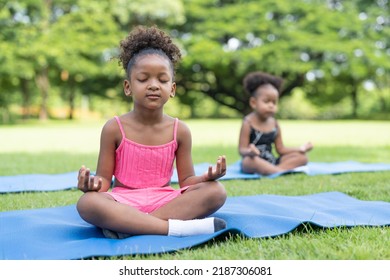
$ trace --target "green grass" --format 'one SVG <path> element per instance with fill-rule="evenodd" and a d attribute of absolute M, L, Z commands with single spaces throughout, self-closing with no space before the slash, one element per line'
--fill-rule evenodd
<path fill-rule="evenodd" d="M 314 259 L 318 260 L 331 259 L 341 260 L 348 259 L 362 260 L 375 259 L 390 259 L 390 228 L 363 227 L 326 229 L 318 229 L 303 226 L 288 234 L 268 239 L 248 239 L 241 236 L 223 236 L 206 244 L 190 249 L 168 254 L 114 257 L 109 259 L 199 260 L 208 259 L 230 260 L 235 259 L 267 259 L 271 260 L 292 259 Z M 98 139 L 102 123 L 68 123 L 51 122 L 44 124 L 6 126 L 0 127 L 0 175 L 11 175 L 33 173 L 59 173 L 77 170 L 83 163 L 95 169 L 98 149 Z M 350 160 L 365 162 L 390 162 L 390 131 L 389 122 L 347 121 L 324 122 L 282 121 L 283 133 L 286 144 L 298 144 L 310 139 L 316 144 L 315 148 L 309 155 L 311 161 L 324 161 L 328 162 Z M 229 196 L 237 196 L 262 194 L 301 195 L 331 191 L 339 191 L 362 200 L 378 200 L 390 202 L 390 172 L 375 172 L 370 173 L 350 173 L 338 175 L 312 176 L 301 174 L 288 175 L 272 179 L 223 181 Z M 191 129 L 194 138 L 193 159 L 195 163 L 206 162 L 214 162 L 218 154 L 226 154 L 229 164 L 239 159 L 236 146 L 240 120 L 193 120 L 187 122 Z M 81 193 L 76 190 L 50 192 L 12 193 L 1 195 L 0 211 L 4 211 L 62 206 L 76 203 Z"/>

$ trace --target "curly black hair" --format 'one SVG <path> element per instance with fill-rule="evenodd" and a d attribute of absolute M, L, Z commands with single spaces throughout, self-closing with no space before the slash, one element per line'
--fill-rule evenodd
<path fill-rule="evenodd" d="M 128 36 L 120 42 L 120 48 L 119 61 L 129 77 L 130 75 L 131 69 L 139 56 L 149 54 L 158 54 L 166 57 L 170 62 L 173 74 L 174 74 L 174 70 L 181 57 L 180 49 L 174 44 L 170 36 L 163 31 L 154 26 L 151 27 L 137 26 L 134 30 L 130 32 Z"/>
<path fill-rule="evenodd" d="M 243 82 L 243 86 L 245 90 L 250 96 L 254 96 L 256 92 L 257 89 L 261 86 L 270 84 L 271 85 L 275 87 L 279 93 L 280 96 L 281 94 L 281 88 L 283 83 L 283 79 L 279 77 L 266 73 L 258 71 L 259 72 L 253 72 L 249 73 L 244 77 Z"/>

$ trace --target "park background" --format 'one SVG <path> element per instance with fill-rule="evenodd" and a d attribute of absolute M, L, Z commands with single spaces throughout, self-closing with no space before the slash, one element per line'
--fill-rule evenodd
<path fill-rule="evenodd" d="M 95 169 L 98 154 L 100 131 L 106 120 L 132 109 L 131 100 L 125 98 L 122 87 L 124 73 L 116 59 L 119 43 L 135 25 L 156 25 L 170 34 L 182 50 L 183 59 L 177 70 L 177 95 L 167 103 L 166 113 L 184 119 L 193 133 L 193 163 L 214 162 L 218 154 L 226 154 L 229 164 L 239 159 L 237 144 L 241 119 L 248 111 L 248 98 L 242 89 L 242 78 L 250 71 L 263 71 L 283 77 L 285 81 L 278 113 L 286 145 L 299 145 L 311 139 L 316 147 L 309 154 L 310 161 L 331 162 L 352 160 L 363 162 L 389 162 L 390 156 L 390 22 L 388 0 L 299 0 L 295 1 L 281 0 L 244 1 L 224 0 L 163 0 L 159 1 L 129 0 L 90 1 L 84 0 L 6 1 L 0 0 L 0 175 L 43 173 L 55 174 L 77 170 L 83 164 Z M 302 228 L 283 236 L 269 239 L 247 239 L 240 236 L 227 237 L 190 250 L 153 256 L 121 256 L 126 259 L 378 259 L 390 259 L 390 228 L 357 228 L 320 229 Z M 390 201 L 390 172 L 340 174 L 336 176 L 310 176 L 299 174 L 270 179 L 225 181 L 225 186 L 230 196 L 267 194 L 300 195 L 337 190 L 359 199 Z M 31 192 L 1 195 L 0 211 L 62 206 L 76 203 L 81 194 L 77 189 L 53 192 Z"/>
<path fill-rule="evenodd" d="M 283 77 L 285 81 L 278 116 L 284 119 L 389 119 L 390 103 L 390 25 L 388 0 L 300 0 L 296 1 L 276 0 L 249 1 L 219 0 L 170 0 L 150 1 L 142 0 L 128 1 L 124 0 L 90 1 L 84 0 L 8 1 L 0 0 L 0 123 L 13 123 L 24 120 L 107 118 L 131 109 L 131 100 L 124 98 L 122 87 L 124 72 L 118 64 L 117 56 L 119 43 L 135 25 L 156 25 L 170 34 L 182 50 L 183 59 L 177 70 L 176 81 L 178 85 L 176 98 L 169 102 L 166 112 L 181 118 L 239 118 L 250 110 L 242 84 L 243 77 L 250 71 L 263 71 Z"/>

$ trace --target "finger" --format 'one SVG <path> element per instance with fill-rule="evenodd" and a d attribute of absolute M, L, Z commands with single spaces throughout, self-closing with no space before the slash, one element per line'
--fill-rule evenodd
<path fill-rule="evenodd" d="M 224 154 L 221 158 L 221 163 L 223 167 L 226 167 L 226 157 Z"/>
<path fill-rule="evenodd" d="M 88 185 L 90 178 L 90 170 L 88 167 L 85 171 L 85 183 L 83 184 Z"/>
<path fill-rule="evenodd" d="M 99 178 L 96 191 L 99 191 L 102 187 L 102 182 L 103 184 L 102 179 L 103 178 Z"/>
<path fill-rule="evenodd" d="M 221 157 L 219 156 L 217 160 L 216 167 L 216 173 L 219 174 L 221 173 Z"/>
<path fill-rule="evenodd" d="M 85 185 L 86 175 L 85 169 L 81 171 L 80 172 L 78 178 L 78 189 L 83 190 Z"/>
<path fill-rule="evenodd" d="M 208 179 L 214 178 L 213 177 L 213 167 L 211 166 L 209 166 L 208 171 Z"/>
<path fill-rule="evenodd" d="M 94 178 L 95 180 L 94 176 L 90 176 L 89 180 L 88 189 L 89 190 L 93 190 L 94 186 Z"/>
<path fill-rule="evenodd" d="M 80 175 L 78 179 L 78 181 L 77 188 L 81 190 L 83 189 L 84 183 L 84 175 Z"/>
<path fill-rule="evenodd" d="M 78 175 L 79 178 L 82 172 L 83 173 L 85 171 L 85 167 L 83 164 L 79 170 Z"/>
<path fill-rule="evenodd" d="M 98 191 L 102 186 L 102 179 L 99 177 L 96 181 L 96 178 L 94 178 L 94 182 L 93 189 L 94 191 Z"/>
<path fill-rule="evenodd" d="M 79 170 L 78 173 L 78 177 L 77 175 L 78 180 L 80 180 L 82 175 L 83 176 L 84 176 L 85 168 L 83 165 Z"/>
<path fill-rule="evenodd" d="M 226 172 L 227 167 L 226 160 L 226 156 L 222 156 L 221 161 L 221 168 L 222 174 L 225 174 Z"/>

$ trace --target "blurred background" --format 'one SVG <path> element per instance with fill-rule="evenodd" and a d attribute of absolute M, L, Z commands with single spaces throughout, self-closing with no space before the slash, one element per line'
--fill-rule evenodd
<path fill-rule="evenodd" d="M 122 86 L 125 73 L 116 60 L 119 42 L 137 25 L 156 25 L 171 35 L 182 51 L 183 59 L 177 71 L 177 96 L 168 103 L 166 113 L 182 118 L 240 118 L 249 111 L 248 100 L 242 86 L 242 78 L 250 71 L 263 71 L 283 77 L 285 82 L 279 108 L 278 117 L 282 119 L 304 119 L 308 120 L 353 119 L 390 120 L 390 21 L 388 0 L 252 0 L 112 0 L 100 1 L 78 0 L 38 0 L 6 1 L 0 0 L 0 124 L 8 124 L 40 120 L 57 120 L 104 119 L 131 109 L 131 100 L 124 98 Z"/>

